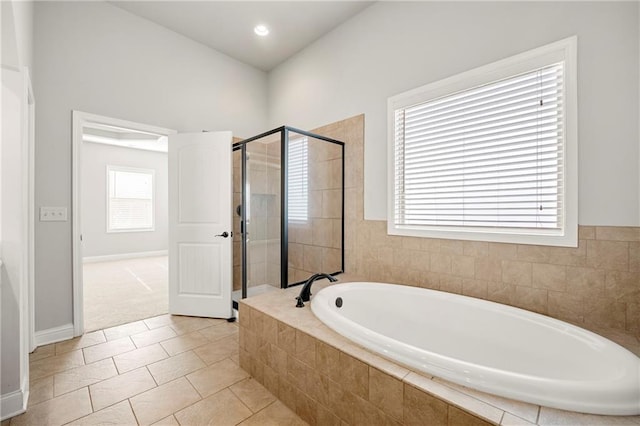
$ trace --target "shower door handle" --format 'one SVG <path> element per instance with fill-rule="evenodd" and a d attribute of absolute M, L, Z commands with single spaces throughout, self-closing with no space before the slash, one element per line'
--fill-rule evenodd
<path fill-rule="evenodd" d="M 215 235 L 215 237 L 221 237 L 226 238 L 230 236 L 230 234 L 226 231 L 221 234 Z"/>

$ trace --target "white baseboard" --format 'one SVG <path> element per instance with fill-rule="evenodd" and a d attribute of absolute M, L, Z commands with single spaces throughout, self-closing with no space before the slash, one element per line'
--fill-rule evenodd
<path fill-rule="evenodd" d="M 142 252 L 128 253 L 109 255 L 97 256 L 83 257 L 83 263 L 90 263 L 112 261 L 128 259 L 137 258 L 149 257 L 162 256 L 168 256 L 168 250 L 160 250 L 158 251 L 152 251 Z"/>
<path fill-rule="evenodd" d="M 35 341 L 36 347 L 48 344 L 62 341 L 70 339 L 74 337 L 74 329 L 73 324 L 67 324 L 65 325 L 35 332 Z"/>
<path fill-rule="evenodd" d="M 0 422 L 20 414 L 25 413 L 28 399 L 28 391 L 21 389 L 16 391 L 1 395 L 0 400 Z"/>

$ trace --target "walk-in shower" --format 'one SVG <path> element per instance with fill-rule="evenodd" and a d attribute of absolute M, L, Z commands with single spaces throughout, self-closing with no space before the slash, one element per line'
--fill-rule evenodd
<path fill-rule="evenodd" d="M 286 126 L 283 126 L 233 144 L 234 237 L 234 307 L 240 298 L 301 283 L 314 273 L 321 272 L 336 274 L 344 272 L 344 142 Z"/>

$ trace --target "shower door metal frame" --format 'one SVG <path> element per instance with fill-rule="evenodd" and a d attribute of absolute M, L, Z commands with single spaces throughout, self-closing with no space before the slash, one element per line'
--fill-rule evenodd
<path fill-rule="evenodd" d="M 232 151 L 241 150 L 241 183 L 242 187 L 241 206 L 241 224 L 240 228 L 242 257 L 241 262 L 242 284 L 242 298 L 247 298 L 247 230 L 246 213 L 247 193 L 246 189 L 247 179 L 247 154 L 246 145 L 252 142 L 277 133 L 281 134 L 280 140 L 281 144 L 281 173 L 280 177 L 281 199 L 281 211 L 280 250 L 281 254 L 280 285 L 282 289 L 302 284 L 304 281 L 288 284 L 288 170 L 288 156 L 289 132 L 335 144 L 341 146 L 341 270 L 330 272 L 331 276 L 344 273 L 345 261 L 345 250 L 344 246 L 345 236 L 345 143 L 341 141 L 289 126 L 282 126 L 274 129 L 232 144 Z M 234 307 L 237 309 L 237 302 L 233 301 Z"/>

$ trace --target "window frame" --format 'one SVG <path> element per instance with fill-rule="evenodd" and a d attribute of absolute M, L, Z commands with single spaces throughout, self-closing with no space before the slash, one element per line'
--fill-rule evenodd
<path fill-rule="evenodd" d="M 155 169 L 150 169 L 124 166 L 110 165 L 106 165 L 106 233 L 110 234 L 138 232 L 154 232 L 156 223 L 155 219 L 156 201 L 156 188 Z M 142 173 L 150 175 L 152 180 L 151 201 L 151 227 L 145 228 L 112 229 L 111 224 L 111 220 L 110 173 L 111 171 L 118 172 L 123 172 Z"/>
<path fill-rule="evenodd" d="M 392 235 L 464 240 L 573 247 L 577 247 L 578 239 L 578 153 L 577 130 L 577 36 L 569 38 L 553 43 L 416 88 L 390 97 L 387 103 L 387 234 Z M 421 226 L 395 225 L 395 111 L 434 99 L 521 74 L 560 61 L 564 62 L 565 73 L 564 80 L 565 109 L 564 114 L 564 166 L 563 174 L 564 184 L 562 196 L 564 207 L 560 229 L 489 228 Z"/>

